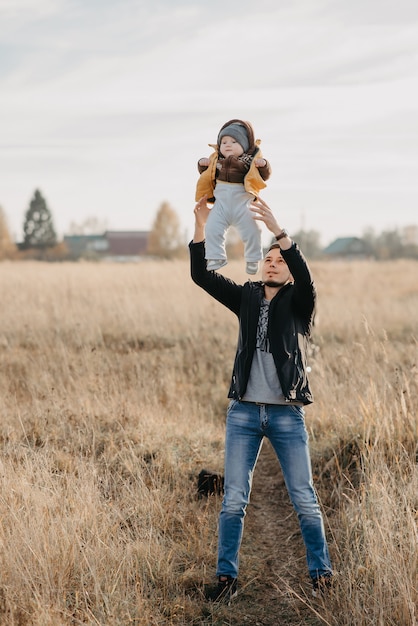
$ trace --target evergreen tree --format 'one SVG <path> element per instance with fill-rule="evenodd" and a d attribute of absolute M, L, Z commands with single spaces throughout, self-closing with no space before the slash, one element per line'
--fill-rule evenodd
<path fill-rule="evenodd" d="M 176 212 L 166 201 L 160 206 L 153 224 L 149 237 L 147 249 L 147 253 L 151 255 L 163 258 L 171 258 L 179 256 L 184 251 L 185 245 L 181 233 L 179 220 Z"/>
<path fill-rule="evenodd" d="M 25 216 L 24 227 L 23 225 L 24 235 L 23 247 L 27 249 L 31 248 L 44 249 L 55 246 L 57 242 L 57 238 L 53 223 L 52 215 L 47 205 L 45 200 L 39 190 L 35 190 L 35 192 Z"/>

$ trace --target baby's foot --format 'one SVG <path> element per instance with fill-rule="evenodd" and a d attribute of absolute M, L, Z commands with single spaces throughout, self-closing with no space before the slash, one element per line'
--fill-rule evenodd
<path fill-rule="evenodd" d="M 259 267 L 259 263 L 257 262 L 247 262 L 246 265 L 246 273 L 252 275 L 256 274 L 258 271 Z"/>
<path fill-rule="evenodd" d="M 209 259 L 211 260 L 207 260 L 207 270 L 211 271 L 215 271 L 219 269 L 227 264 L 227 261 L 224 259 Z"/>

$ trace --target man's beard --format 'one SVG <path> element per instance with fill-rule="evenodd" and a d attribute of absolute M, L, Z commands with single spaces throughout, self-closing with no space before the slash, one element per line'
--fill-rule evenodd
<path fill-rule="evenodd" d="M 283 287 L 288 281 L 281 281 L 267 280 L 269 281 L 265 281 L 264 284 L 265 286 L 275 288 L 279 287 Z"/>

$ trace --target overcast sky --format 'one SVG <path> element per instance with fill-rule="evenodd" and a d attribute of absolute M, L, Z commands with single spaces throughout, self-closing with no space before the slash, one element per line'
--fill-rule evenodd
<path fill-rule="evenodd" d="M 249 119 L 274 172 L 263 195 L 289 232 L 302 228 L 319 230 L 324 244 L 341 235 L 360 235 L 368 226 L 380 231 L 418 223 L 418 0 L 205 0 L 0 0 L 0 199 L 14 237 L 21 239 L 24 216 L 35 189 L 39 189 L 46 199 L 59 235 L 67 232 L 71 222 L 79 223 L 94 216 L 112 229 L 149 229 L 162 202 L 167 200 L 178 213 L 183 229 L 191 234 L 198 158 L 212 152 L 207 144 L 215 141 L 220 127 L 231 118 Z"/>

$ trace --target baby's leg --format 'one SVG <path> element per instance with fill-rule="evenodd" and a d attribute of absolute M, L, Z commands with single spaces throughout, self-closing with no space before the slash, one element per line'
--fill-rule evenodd
<path fill-rule="evenodd" d="M 224 201 L 225 193 L 217 195 L 214 204 L 209 214 L 205 228 L 205 246 L 207 265 L 207 269 L 212 270 L 218 269 L 227 263 L 225 244 L 226 233 L 229 226 L 229 222 L 227 213 L 224 208 Z"/>
<path fill-rule="evenodd" d="M 244 244 L 244 254 L 247 265 L 247 273 L 254 274 L 258 272 L 258 263 L 262 258 L 261 230 L 258 223 L 253 218 L 253 213 L 249 210 L 249 205 L 252 200 L 252 197 L 251 200 L 245 202 L 245 204 L 240 204 L 239 208 L 237 209 L 234 224 Z"/>

